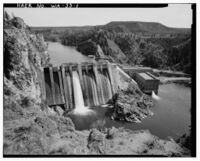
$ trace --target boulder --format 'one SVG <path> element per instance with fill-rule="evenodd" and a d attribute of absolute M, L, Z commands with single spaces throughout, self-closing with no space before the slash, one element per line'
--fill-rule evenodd
<path fill-rule="evenodd" d="M 112 139 L 117 136 L 117 132 L 118 130 L 114 127 L 113 127 L 109 129 L 108 128 L 106 138 L 108 139 Z"/>
<path fill-rule="evenodd" d="M 87 147 L 89 148 L 91 153 L 98 154 L 103 154 L 105 153 L 104 149 L 105 151 L 105 140 L 104 136 L 101 132 L 96 129 L 92 129 L 89 135 L 88 139 L 88 143 Z"/>
<path fill-rule="evenodd" d="M 61 108 L 63 107 L 57 106 L 54 108 L 58 115 L 61 116 L 64 114 L 64 110 Z"/>

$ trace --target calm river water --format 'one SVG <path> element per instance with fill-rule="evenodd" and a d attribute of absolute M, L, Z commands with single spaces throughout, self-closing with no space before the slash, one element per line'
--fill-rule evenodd
<path fill-rule="evenodd" d="M 96 122 L 103 122 L 105 127 L 113 127 L 111 126 L 119 127 L 123 127 L 134 130 L 143 129 L 147 129 L 153 134 L 161 138 L 165 138 L 170 137 L 176 138 L 180 136 L 189 130 L 189 126 L 191 125 L 190 119 L 191 97 L 191 88 L 186 87 L 182 85 L 174 84 L 168 84 L 164 85 L 159 85 L 159 94 L 160 100 L 154 100 L 154 106 L 151 111 L 155 112 L 153 116 L 145 119 L 140 123 L 123 123 L 111 120 L 107 115 L 110 109 L 105 107 L 96 107 L 93 109 L 95 113 L 88 116 L 70 116 L 75 124 L 76 128 L 80 130 L 88 129 L 96 126 Z M 82 55 L 73 48 L 64 46 L 58 43 L 53 43 L 49 42 L 49 51 L 51 59 L 51 63 L 54 65 L 59 65 L 63 63 L 70 62 L 79 62 L 90 61 L 92 60 Z"/>
<path fill-rule="evenodd" d="M 62 44 L 55 42 L 48 42 L 48 51 L 50 55 L 50 63 L 54 65 L 54 66 L 61 65 L 63 63 L 74 63 L 87 62 L 92 60 L 86 56 L 83 55 L 74 48 L 72 47 L 67 46 L 63 46 Z"/>

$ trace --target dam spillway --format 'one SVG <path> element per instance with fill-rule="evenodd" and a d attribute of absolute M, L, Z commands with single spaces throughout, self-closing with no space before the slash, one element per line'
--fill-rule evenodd
<path fill-rule="evenodd" d="M 51 66 L 44 68 L 45 93 L 46 97 L 46 103 L 50 106 L 59 105 L 63 105 L 66 110 L 72 110 L 76 108 L 82 108 L 82 106 L 96 106 L 105 104 L 110 101 L 117 90 L 117 80 L 112 78 L 116 78 L 116 65 L 108 63 L 83 63 L 79 64 L 73 63 L 65 63 L 58 67 Z"/>

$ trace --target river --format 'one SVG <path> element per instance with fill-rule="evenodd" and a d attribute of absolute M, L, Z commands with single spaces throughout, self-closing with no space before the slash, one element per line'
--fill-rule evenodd
<path fill-rule="evenodd" d="M 124 123 L 116 121 L 111 120 L 107 115 L 110 109 L 102 107 L 94 107 L 95 114 L 88 116 L 80 116 L 78 117 L 74 116 L 70 116 L 75 124 L 76 128 L 80 130 L 88 129 L 94 127 L 100 126 L 109 127 L 115 126 L 116 127 L 122 127 L 134 130 L 144 129 L 148 129 L 151 133 L 161 138 L 165 138 L 170 137 L 175 138 L 175 139 L 182 135 L 189 130 L 191 116 L 190 112 L 191 106 L 191 88 L 176 84 L 167 84 L 159 86 L 159 94 L 160 100 L 154 100 L 154 106 L 152 109 L 154 115 L 143 120 L 142 123 Z M 72 62 L 78 62 L 91 61 L 91 60 L 77 51 L 73 48 L 64 46 L 58 43 L 52 43 L 50 42 L 48 47 L 52 65 L 59 65 L 63 63 Z"/>
<path fill-rule="evenodd" d="M 63 63 L 76 63 L 92 61 L 91 59 L 86 56 L 83 55 L 74 48 L 72 47 L 67 46 L 63 46 L 63 45 L 57 42 L 48 42 L 48 52 L 50 56 L 50 63 L 54 65 L 53 66 L 61 65 Z"/>

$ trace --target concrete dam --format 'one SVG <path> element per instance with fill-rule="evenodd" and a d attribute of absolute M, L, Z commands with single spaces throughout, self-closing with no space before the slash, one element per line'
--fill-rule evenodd
<path fill-rule="evenodd" d="M 117 76 L 118 74 L 117 66 L 113 64 L 107 63 L 83 63 L 79 64 L 73 63 L 65 63 L 60 66 L 56 67 L 52 67 L 52 66 L 44 68 L 45 93 L 46 97 L 46 101 L 49 106 L 59 105 L 63 105 L 66 110 L 72 110 L 76 108 L 80 108 L 90 106 L 95 106 L 102 105 L 108 103 L 116 92 L 118 88 Z"/>

